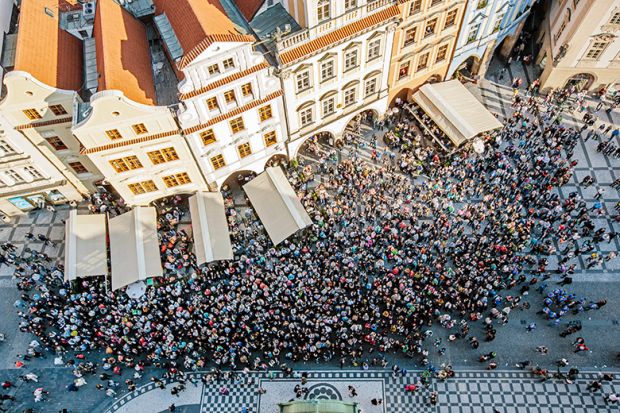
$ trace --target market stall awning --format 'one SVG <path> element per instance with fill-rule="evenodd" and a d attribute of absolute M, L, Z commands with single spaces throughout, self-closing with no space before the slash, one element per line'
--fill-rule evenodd
<path fill-rule="evenodd" d="M 77 210 L 71 210 L 69 216 L 65 224 L 65 247 L 64 268 L 65 280 L 72 281 L 80 277 L 107 275 L 108 272 L 107 261 L 106 236 L 106 223 L 104 214 L 89 215 L 77 215 Z"/>
<path fill-rule="evenodd" d="M 305 210 L 280 167 L 270 167 L 257 177 L 243 186 L 251 202 L 273 243 L 278 244 L 299 230 L 312 224 L 312 220 Z"/>
<path fill-rule="evenodd" d="M 195 254 L 199 265 L 205 263 L 220 260 L 229 260 L 233 258 L 233 253 L 227 220 L 225 213 L 224 200 L 220 192 L 198 192 L 189 199 Z"/>
<path fill-rule="evenodd" d="M 481 102 L 476 99 L 459 80 L 451 80 L 450 81 L 423 85 L 414 95 L 413 99 L 449 138 L 457 147 L 481 133 L 503 127 L 491 112 L 487 110 Z"/>
<path fill-rule="evenodd" d="M 112 278 L 112 289 L 115 290 L 137 281 L 152 277 L 159 277 L 163 275 L 157 231 L 157 215 L 154 207 L 136 207 L 131 211 L 109 220 L 109 226 Z"/>

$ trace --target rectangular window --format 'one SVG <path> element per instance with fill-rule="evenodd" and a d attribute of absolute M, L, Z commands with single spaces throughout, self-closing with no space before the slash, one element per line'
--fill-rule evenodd
<path fill-rule="evenodd" d="M 244 97 L 253 96 L 252 85 L 249 83 L 242 85 L 241 89 Z"/>
<path fill-rule="evenodd" d="M 330 61 L 323 62 L 321 65 L 321 82 L 325 82 L 327 80 L 334 78 L 335 74 L 335 64 L 334 60 L 328 60 Z"/>
<path fill-rule="evenodd" d="M 25 179 L 16 171 L 12 169 L 8 169 L 4 171 L 6 172 L 5 173 L 17 183 L 20 183 L 25 182 Z"/>
<path fill-rule="evenodd" d="M 445 60 L 446 58 L 447 53 L 448 45 L 444 45 L 440 47 L 439 48 L 437 53 L 436 62 L 439 62 Z"/>
<path fill-rule="evenodd" d="M 118 129 L 111 129 L 113 130 L 108 130 L 105 132 L 108 138 L 112 140 L 115 140 L 123 138 L 123 137 L 119 131 Z"/>
<path fill-rule="evenodd" d="M 277 138 L 275 130 L 267 133 L 263 136 L 265 147 L 269 147 L 276 144 L 277 142 Z"/>
<path fill-rule="evenodd" d="M 493 33 L 497 32 L 500 30 L 502 21 L 504 17 L 505 14 L 503 13 L 496 17 L 495 23 L 493 29 Z"/>
<path fill-rule="evenodd" d="M 35 120 L 40 119 L 42 118 L 38 111 L 35 109 L 24 109 L 23 112 L 29 120 Z"/>
<path fill-rule="evenodd" d="M 178 160 L 179 158 L 177 153 L 173 147 L 169 147 L 163 149 L 147 152 L 147 154 L 152 163 L 155 165 L 167 162 Z"/>
<path fill-rule="evenodd" d="M 213 64 L 208 67 L 208 71 L 210 75 L 215 75 L 220 73 L 219 65 L 217 64 Z"/>
<path fill-rule="evenodd" d="M 169 188 L 191 183 L 189 176 L 186 172 L 185 172 L 167 176 L 165 176 L 161 179 L 163 180 L 165 185 Z"/>
<path fill-rule="evenodd" d="M 238 117 L 233 119 L 229 121 L 230 126 L 233 133 L 237 133 L 245 129 L 245 127 L 244 122 L 242 117 Z"/>
<path fill-rule="evenodd" d="M 112 160 L 109 161 L 114 170 L 119 173 L 142 168 L 143 166 L 137 157 L 133 155 L 121 158 Z"/>
<path fill-rule="evenodd" d="M 310 88 L 310 73 L 309 71 L 305 71 L 303 72 L 298 74 L 296 78 L 296 81 L 297 93 L 299 93 L 306 90 Z"/>
<path fill-rule="evenodd" d="M 430 6 L 431 7 L 433 7 L 442 3 L 444 1 L 442 0 L 432 0 Z"/>
<path fill-rule="evenodd" d="M 444 29 L 452 26 L 455 25 L 458 10 L 453 10 L 449 12 L 448 12 L 444 26 Z"/>
<path fill-rule="evenodd" d="M 426 54 L 421 55 L 418 62 L 417 71 L 427 68 L 429 56 L 429 52 L 425 53 Z"/>
<path fill-rule="evenodd" d="M 262 122 L 272 118 L 272 110 L 270 105 L 266 105 L 258 109 L 259 113 L 260 121 Z"/>
<path fill-rule="evenodd" d="M 479 0 L 478 2 L 477 9 L 481 9 L 485 8 L 488 4 L 488 0 Z"/>
<path fill-rule="evenodd" d="M 4 156 L 10 155 L 15 153 L 15 151 L 11 145 L 3 139 L 0 139 L 0 151 L 1 149 L 4 153 L 3 157 Z"/>
<path fill-rule="evenodd" d="M 57 136 L 52 136 L 54 137 L 45 138 L 49 145 L 53 147 L 56 150 L 64 150 L 68 149 L 68 148 L 61 139 Z"/>
<path fill-rule="evenodd" d="M 204 146 L 208 145 L 213 143 L 216 142 L 216 138 L 213 130 L 209 129 L 200 133 L 200 137 Z"/>
<path fill-rule="evenodd" d="M 330 18 L 330 4 L 329 0 L 319 0 L 319 2 L 317 8 L 317 18 L 319 22 L 321 22 Z"/>
<path fill-rule="evenodd" d="M 235 94 L 233 90 L 229 90 L 231 91 L 226 91 L 224 94 L 225 102 L 228 104 L 235 103 L 236 105 L 236 99 Z"/>
<path fill-rule="evenodd" d="M 421 11 L 421 6 L 422 0 L 414 0 L 411 4 L 411 6 L 409 14 L 411 16 Z"/>
<path fill-rule="evenodd" d="M 586 55 L 586 58 L 591 59 L 599 59 L 604 51 L 607 47 L 609 43 L 607 42 L 594 42 L 591 46 Z"/>
<path fill-rule="evenodd" d="M 235 67 L 234 62 L 235 61 L 231 58 L 229 58 L 225 60 L 224 59 L 223 64 L 224 70 L 228 70 L 233 68 Z"/>
<path fill-rule="evenodd" d="M 55 105 L 51 105 L 50 108 L 50 109 L 54 114 L 54 115 L 58 116 L 62 115 L 66 115 L 67 113 L 63 106 L 59 104 Z"/>
<path fill-rule="evenodd" d="M 333 114 L 335 111 L 335 97 L 331 97 L 322 101 L 322 112 L 323 116 L 327 116 Z"/>
<path fill-rule="evenodd" d="M 357 5 L 357 0 L 345 0 L 345 10 L 348 11 L 355 8 Z"/>
<path fill-rule="evenodd" d="M 134 195 L 138 195 L 146 193 L 155 191 L 158 189 L 153 180 L 148 180 L 146 181 L 129 184 L 128 187 L 130 190 Z"/>
<path fill-rule="evenodd" d="M 470 27 L 467 42 L 470 43 L 476 41 L 481 24 L 479 23 L 477 23 Z"/>
<path fill-rule="evenodd" d="M 75 172 L 79 174 L 86 173 L 89 171 L 84 167 L 82 163 L 77 161 L 75 162 L 69 162 L 68 164 Z"/>
<path fill-rule="evenodd" d="M 345 57 L 344 70 L 347 71 L 352 69 L 358 66 L 358 50 L 356 49 L 345 53 Z"/>
<path fill-rule="evenodd" d="M 210 161 L 214 169 L 214 170 L 218 170 L 226 165 L 223 155 L 219 154 L 210 159 Z"/>
<path fill-rule="evenodd" d="M 610 24 L 612 24 L 616 25 L 620 24 L 620 12 L 617 12 L 613 14 L 611 20 L 610 19 Z"/>
<path fill-rule="evenodd" d="M 356 99 L 356 88 L 354 87 L 349 89 L 345 90 L 344 95 L 344 105 L 351 105 L 355 103 Z"/>
<path fill-rule="evenodd" d="M 378 79 L 374 78 L 373 79 L 367 80 L 365 84 L 365 95 L 366 97 L 376 92 L 377 90 L 377 80 Z"/>
<path fill-rule="evenodd" d="M 132 128 L 136 134 L 143 134 L 149 132 L 143 123 L 141 123 L 139 124 L 132 125 Z"/>
<path fill-rule="evenodd" d="M 219 110 L 219 106 L 217 100 L 217 98 L 213 97 L 208 99 L 207 98 L 206 104 L 209 111 Z"/>
<path fill-rule="evenodd" d="M 415 43 L 416 39 L 417 29 L 417 27 L 412 27 L 414 28 L 409 29 L 405 32 L 404 47 L 406 47 L 410 45 Z"/>
<path fill-rule="evenodd" d="M 379 57 L 380 57 L 381 51 L 381 39 L 377 39 L 369 43 L 367 61 L 371 61 Z"/>
<path fill-rule="evenodd" d="M 437 22 L 437 18 L 431 20 L 426 24 L 425 31 L 425 37 L 427 37 L 433 35 L 435 32 L 435 30 Z"/>
<path fill-rule="evenodd" d="M 27 172 L 34 178 L 32 179 L 41 179 L 45 178 L 43 176 L 35 167 L 31 166 L 27 166 L 23 169 Z"/>
<path fill-rule="evenodd" d="M 306 126 L 312 123 L 313 121 L 313 112 L 312 108 L 306 108 L 308 109 L 304 109 L 299 112 L 301 127 Z"/>
<path fill-rule="evenodd" d="M 401 64 L 399 70 L 398 79 L 400 80 L 404 78 L 408 77 L 409 73 L 410 62 L 406 62 Z"/>
<path fill-rule="evenodd" d="M 244 158 L 252 154 L 251 148 L 249 143 L 245 143 L 238 145 L 237 148 L 240 158 Z"/>

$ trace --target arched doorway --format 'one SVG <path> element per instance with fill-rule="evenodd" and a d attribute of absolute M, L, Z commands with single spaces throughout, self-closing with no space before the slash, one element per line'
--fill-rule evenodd
<path fill-rule="evenodd" d="M 222 184 L 220 189 L 223 191 L 227 191 L 241 189 L 241 187 L 252 179 L 257 176 L 256 172 L 249 170 L 240 170 L 232 173 L 224 180 Z"/>
<path fill-rule="evenodd" d="M 440 82 L 441 80 L 441 76 L 437 74 L 434 74 L 427 79 L 427 83 L 431 84 Z"/>
<path fill-rule="evenodd" d="M 371 109 L 367 109 L 354 116 L 347 124 L 343 132 L 343 136 L 345 143 L 351 143 L 359 138 L 363 138 L 366 134 L 371 133 L 374 129 L 375 122 L 378 120 L 378 114 L 376 110 Z"/>
<path fill-rule="evenodd" d="M 391 108 L 395 106 L 400 102 L 407 102 L 409 97 L 413 94 L 413 90 L 409 88 L 403 88 L 394 96 L 389 104 L 389 108 Z"/>
<path fill-rule="evenodd" d="M 481 59 L 477 55 L 473 55 L 469 57 L 458 67 L 457 72 L 459 72 L 466 77 L 471 78 L 476 75 L 477 75 L 480 68 Z"/>
<path fill-rule="evenodd" d="M 304 157 L 305 158 L 311 158 L 315 160 L 319 159 L 328 153 L 328 149 L 334 147 L 337 143 L 337 139 L 332 133 L 324 131 L 309 137 L 300 145 L 294 158 Z"/>
<path fill-rule="evenodd" d="M 267 167 L 280 166 L 286 166 L 288 163 L 288 158 L 286 155 L 282 154 L 276 154 L 274 155 L 268 159 L 265 165 L 265 170 Z"/>
<path fill-rule="evenodd" d="M 568 79 L 565 85 L 567 89 L 573 88 L 577 91 L 586 91 L 590 89 L 594 82 L 595 78 L 592 74 L 586 73 L 579 73 L 574 75 Z"/>

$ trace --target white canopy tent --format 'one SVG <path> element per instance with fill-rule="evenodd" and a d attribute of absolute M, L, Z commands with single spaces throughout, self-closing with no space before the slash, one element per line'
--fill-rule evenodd
<path fill-rule="evenodd" d="M 152 277 L 159 277 L 163 275 L 157 229 L 157 215 L 154 207 L 136 207 L 131 211 L 109 220 L 109 226 L 112 278 L 112 290 L 116 290 L 132 283 Z"/>
<path fill-rule="evenodd" d="M 280 167 L 270 167 L 257 177 L 243 186 L 251 202 L 273 243 L 278 244 L 299 230 L 312 224 L 312 220 L 304 208 Z"/>
<path fill-rule="evenodd" d="M 220 192 L 199 192 L 189 198 L 189 202 L 192 224 L 195 254 L 199 265 L 209 262 L 220 260 L 229 260 L 233 258 L 233 253 L 225 211 L 224 200 Z"/>
<path fill-rule="evenodd" d="M 413 96 L 414 100 L 450 139 L 457 147 L 481 133 L 502 127 L 501 123 L 484 106 L 476 97 L 472 95 L 460 81 L 456 80 L 423 85 Z"/>
<path fill-rule="evenodd" d="M 64 273 L 66 281 L 72 281 L 79 277 L 96 276 L 106 275 L 108 273 L 107 260 L 106 237 L 106 223 L 104 214 L 88 215 L 78 215 L 76 210 L 71 210 L 69 216 L 65 224 L 65 242 Z"/>

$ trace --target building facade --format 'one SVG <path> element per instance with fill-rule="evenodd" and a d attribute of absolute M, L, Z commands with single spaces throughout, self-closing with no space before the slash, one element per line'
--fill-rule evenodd
<path fill-rule="evenodd" d="M 93 31 L 97 70 L 97 92 L 89 98 L 89 104 L 77 104 L 78 111 L 73 123 L 73 133 L 83 145 L 82 153 L 104 174 L 106 180 L 129 205 L 147 205 L 156 199 L 183 193 L 191 193 L 208 188 L 175 118 L 173 110 L 166 106 L 157 106 L 158 98 L 154 80 L 146 26 L 116 2 L 100 0 L 97 4 Z M 123 59 L 126 54 L 131 54 L 131 61 L 126 63 Z"/>
<path fill-rule="evenodd" d="M 401 11 L 395 1 L 383 0 L 370 1 L 364 0 L 333 1 L 317 0 L 308 0 L 303 2 L 282 2 L 282 6 L 298 24 L 299 29 L 285 33 L 290 25 L 286 25 L 283 33 L 276 33 L 273 48 L 284 93 L 289 133 L 288 154 L 294 158 L 305 140 L 313 136 L 326 135 L 334 142 L 341 139 L 348 124 L 362 112 L 372 113 L 376 117 L 383 116 L 388 108 L 388 78 L 394 34 Z"/>
<path fill-rule="evenodd" d="M 389 75 L 389 102 L 392 106 L 396 97 L 406 101 L 411 100 L 412 94 L 423 84 L 429 82 L 443 81 L 446 76 L 454 50 L 467 0 L 450 1 L 440 0 L 400 0 L 399 4 L 401 20 L 394 37 Z"/>
<path fill-rule="evenodd" d="M 549 2 L 546 17 L 539 35 L 542 45 L 536 61 L 544 71 L 540 77 L 542 89 L 573 86 L 579 90 L 593 91 L 605 88 L 610 91 L 620 89 L 620 0 L 563 0 Z"/>
<path fill-rule="evenodd" d="M 3 81 L 6 89 L 6 94 L 0 103 L 0 111 L 10 126 L 22 133 L 44 156 L 58 168 L 71 184 L 84 194 L 94 191 L 97 183 L 104 177 L 90 160 L 80 153 L 81 145 L 72 133 L 71 128 L 75 101 L 82 101 L 78 92 L 82 87 L 82 45 L 80 40 L 60 28 L 60 16 L 64 10 L 74 6 L 64 1 L 56 0 L 45 7 L 35 0 L 25 0 L 21 2 L 19 21 L 13 60 L 4 70 L 12 70 L 5 74 Z"/>
<path fill-rule="evenodd" d="M 534 0 L 468 0 L 456 47 L 448 72 L 447 77 L 451 78 L 457 70 L 465 69 L 470 76 L 483 77 L 496 49 L 499 47 L 503 56 L 508 57 L 522 29 Z"/>
<path fill-rule="evenodd" d="M 285 142 L 287 138 L 282 92 L 278 78 L 273 75 L 273 70 L 260 52 L 254 51 L 255 38 L 249 33 L 247 23 L 231 1 L 212 1 L 210 5 L 200 0 L 185 0 L 173 3 L 162 0 L 155 1 L 159 32 L 166 43 L 168 54 L 174 62 L 180 81 L 178 86 L 180 102 L 178 117 L 185 136 L 212 190 L 217 190 L 232 174 L 236 179 L 238 171 L 263 172 L 267 163 L 276 156 L 286 156 Z M 187 13 L 191 13 L 192 18 L 187 18 Z"/>

